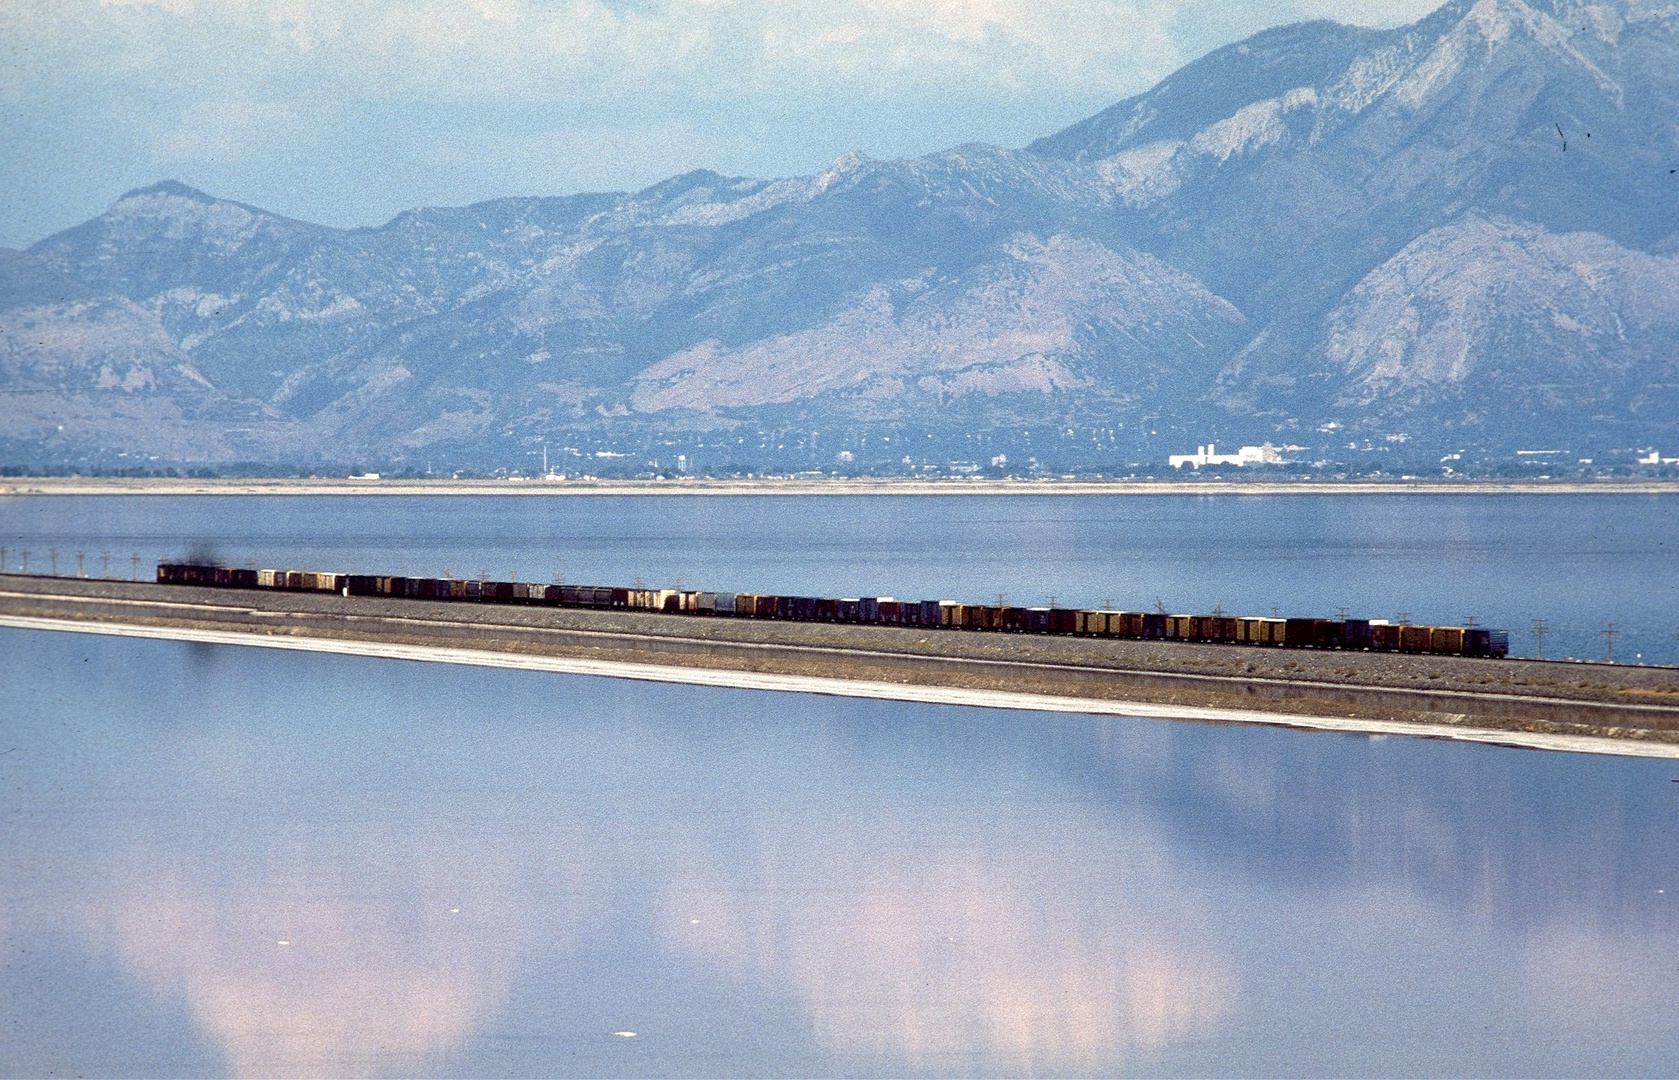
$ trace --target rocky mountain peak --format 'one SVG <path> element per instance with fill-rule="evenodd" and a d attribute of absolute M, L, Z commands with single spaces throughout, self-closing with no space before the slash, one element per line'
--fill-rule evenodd
<path fill-rule="evenodd" d="M 38 389 L 60 380 L 65 399 L 0 393 L 5 431 L 35 431 L 78 400 L 87 430 L 147 436 L 104 402 L 166 399 L 182 418 L 170 438 L 207 456 L 523 464 L 531 446 L 599 446 L 612 456 L 681 443 L 699 465 L 723 441 L 762 467 L 843 431 L 874 432 L 894 468 L 934 445 L 956 458 L 1031 458 L 996 441 L 1053 429 L 1129 461 L 1155 453 L 1154 438 L 1298 442 L 1314 431 L 1411 447 L 1433 438 L 1520 446 L 1534 431 L 1631 442 L 1679 436 L 1679 272 L 1679 0 L 1453 0 L 1414 25 L 1375 32 L 1322 21 L 1280 27 L 1210 53 L 1147 91 L 1018 151 L 973 143 L 898 161 L 845 155 L 817 175 L 769 180 L 695 170 L 635 192 L 502 200 L 405 212 L 380 227 L 335 231 L 166 182 L 127 193 L 103 215 L 0 260 L 0 290 L 40 301 L 0 309 L 0 329 Z M 237 440 L 206 418 L 213 386 L 218 408 L 246 418 Z"/>

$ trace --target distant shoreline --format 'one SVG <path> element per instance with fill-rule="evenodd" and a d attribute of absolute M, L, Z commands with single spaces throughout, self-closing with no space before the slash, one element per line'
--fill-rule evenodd
<path fill-rule="evenodd" d="M 1407 481 L 1263 480 L 1250 481 L 1174 479 L 1146 481 L 1026 480 L 960 479 L 934 480 L 873 478 L 810 480 L 784 479 L 708 480 L 379 479 L 324 478 L 220 479 L 71 477 L 10 477 L 0 482 L 0 497 L 140 495 L 185 496 L 672 496 L 1085 496 L 1097 495 L 1224 496 L 1303 495 L 1679 494 L 1679 480 L 1530 481 L 1414 480 Z"/>

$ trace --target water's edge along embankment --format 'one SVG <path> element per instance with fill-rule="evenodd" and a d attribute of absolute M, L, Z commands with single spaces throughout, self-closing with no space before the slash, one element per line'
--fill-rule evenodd
<path fill-rule="evenodd" d="M 692 683 L 1041 710 L 1275 724 L 1346 731 L 1440 736 L 1545 748 L 1679 757 L 1679 669 L 1030 636 L 911 628 L 792 623 L 705 617 L 195 588 L 92 579 L 0 575 L 0 625 L 256 645 Z"/>

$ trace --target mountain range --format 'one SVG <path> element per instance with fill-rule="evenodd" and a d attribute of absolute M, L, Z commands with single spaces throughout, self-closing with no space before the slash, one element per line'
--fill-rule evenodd
<path fill-rule="evenodd" d="M 1019 150 L 972 144 L 897 162 L 846 155 L 816 176 L 761 181 L 693 171 L 638 192 L 512 199 L 405 212 L 378 228 L 332 229 L 165 182 L 128 193 L 99 216 L 18 252 L 0 251 L 0 459 L 96 465 L 255 463 L 274 467 L 531 468 L 539 451 L 572 470 L 699 470 L 847 467 L 875 471 L 1011 461 L 1124 474 L 1210 439 L 1291 444 L 1312 455 L 1557 446 L 1603 454 L 1679 442 L 1679 4 L 1656 0 L 1454 0 L 1412 26 L 1375 31 L 1319 21 L 1277 28 L 1205 55 L 1144 93 Z"/>

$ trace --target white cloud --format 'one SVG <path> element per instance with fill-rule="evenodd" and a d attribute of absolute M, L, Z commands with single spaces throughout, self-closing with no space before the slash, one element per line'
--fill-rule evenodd
<path fill-rule="evenodd" d="M 1407 24 L 1421 18 L 1441 6 L 1442 0 L 1293 0 L 1294 17 L 1303 20 L 1307 19 L 1328 18 L 1345 23 L 1374 27 L 1389 27 Z"/>
<path fill-rule="evenodd" d="M 255 103 L 244 101 L 205 101 L 194 103 L 185 110 L 176 126 L 154 142 L 154 160 L 160 164 L 238 158 L 261 153 L 297 133 L 299 122 L 290 105 L 283 102 Z"/>
<path fill-rule="evenodd" d="M 1144 88 L 1207 49 L 1278 23 L 1315 16 L 1386 24 L 1420 14 L 1433 0 L 0 0 L 0 137 L 12 158 L 0 171 L 11 198 L 0 202 L 0 242 L 20 243 L 94 214 L 122 189 L 160 179 L 159 168 L 232 197 L 342 224 L 374 221 L 410 205 L 499 195 L 634 186 L 698 165 L 765 176 L 810 171 L 848 149 L 895 157 L 975 140 L 1019 146 Z M 67 178 L 98 178 L 86 191 Z"/>

